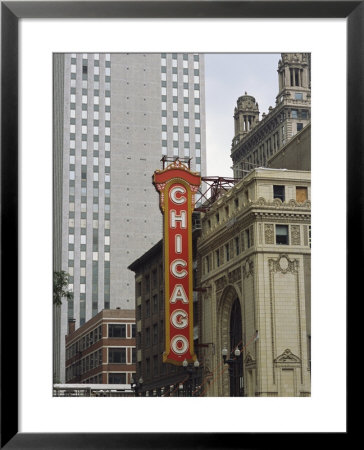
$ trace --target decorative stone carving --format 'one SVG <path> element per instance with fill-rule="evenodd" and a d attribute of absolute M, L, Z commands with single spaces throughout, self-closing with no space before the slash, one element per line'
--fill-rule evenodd
<path fill-rule="evenodd" d="M 273 224 L 264 224 L 264 228 L 265 244 L 269 245 L 270 244 L 274 244 L 274 228 Z"/>
<path fill-rule="evenodd" d="M 298 261 L 296 260 L 290 260 L 287 254 L 281 254 L 277 259 L 277 260 L 270 259 L 269 261 L 270 271 L 273 272 L 281 272 L 285 274 L 289 272 L 296 273 L 298 268 Z"/>
<path fill-rule="evenodd" d="M 266 201 L 263 197 L 259 197 L 256 202 L 255 205 L 260 206 L 262 206 L 266 204 Z"/>
<path fill-rule="evenodd" d="M 299 365 L 301 362 L 300 358 L 292 353 L 290 349 L 286 349 L 281 355 L 277 357 L 274 361 L 276 365 Z"/>
<path fill-rule="evenodd" d="M 243 267 L 243 276 L 244 278 L 248 278 L 249 276 L 253 276 L 254 272 L 254 264 L 252 260 L 247 259 L 244 264 Z"/>
<path fill-rule="evenodd" d="M 256 365 L 256 361 L 254 357 L 253 357 L 249 351 L 248 351 L 245 358 L 244 363 L 245 367 L 247 368 L 251 368 L 255 366 Z"/>
<path fill-rule="evenodd" d="M 227 284 L 227 280 L 225 275 L 215 281 L 216 286 L 216 290 L 218 291 L 223 289 Z"/>
<path fill-rule="evenodd" d="M 230 272 L 229 272 L 228 276 L 229 280 L 229 283 L 232 284 L 240 280 L 241 275 L 241 271 L 240 268 L 238 268 L 234 270 Z"/>
<path fill-rule="evenodd" d="M 301 243 L 300 230 L 300 226 L 298 225 L 291 225 L 291 244 L 294 245 L 300 245 Z"/>

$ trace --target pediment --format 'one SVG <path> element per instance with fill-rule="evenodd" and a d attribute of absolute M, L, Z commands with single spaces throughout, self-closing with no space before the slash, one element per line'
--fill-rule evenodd
<path fill-rule="evenodd" d="M 284 364 L 291 363 L 298 364 L 301 362 L 300 358 L 292 353 L 290 349 L 286 349 L 282 354 L 275 359 L 275 363 L 278 364 Z"/>

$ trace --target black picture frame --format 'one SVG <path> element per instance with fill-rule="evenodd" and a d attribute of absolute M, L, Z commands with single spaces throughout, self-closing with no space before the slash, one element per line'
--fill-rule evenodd
<path fill-rule="evenodd" d="M 362 241 L 364 194 L 363 190 L 364 98 L 364 1 L 158 1 L 67 1 L 1 1 L 1 8 L 1 448 L 14 449 L 83 449 L 199 448 L 264 448 L 275 435 L 264 433 L 138 433 L 18 433 L 18 325 L 16 319 L 18 315 L 18 254 L 19 250 L 18 237 L 18 114 L 18 25 L 21 18 L 198 18 L 345 18 L 347 23 L 347 205 L 341 205 L 347 218 L 347 301 L 360 293 L 358 280 L 363 276 Z M 335 443 L 340 445 L 343 439 L 349 438 L 349 419 L 347 432 L 335 434 Z M 299 445 L 307 444 L 312 437 L 304 434 L 299 441 Z M 293 436 L 279 434 L 280 446 Z M 316 433 L 314 443 L 318 444 L 321 435 Z M 327 435 L 323 434 L 321 438 L 327 443 Z"/>

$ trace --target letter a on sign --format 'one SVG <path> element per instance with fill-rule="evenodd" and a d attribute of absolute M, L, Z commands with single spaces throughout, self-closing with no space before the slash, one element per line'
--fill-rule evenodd
<path fill-rule="evenodd" d="M 183 164 L 179 161 L 175 161 L 164 169 L 155 171 L 153 182 L 160 195 L 160 207 L 164 216 L 164 256 L 165 278 L 165 332 L 166 340 L 163 361 L 179 365 L 185 360 L 192 362 L 196 359 L 193 342 L 193 287 L 192 240 L 192 214 L 195 204 L 195 195 L 200 185 L 201 181 L 199 174 L 192 172 Z"/>

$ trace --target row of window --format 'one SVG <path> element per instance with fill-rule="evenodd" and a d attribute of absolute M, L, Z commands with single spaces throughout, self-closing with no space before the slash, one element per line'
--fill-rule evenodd
<path fill-rule="evenodd" d="M 72 357 L 78 353 L 85 350 L 95 343 L 102 339 L 102 326 L 100 325 L 91 331 L 86 335 L 79 339 L 66 350 L 66 360 Z"/>
<path fill-rule="evenodd" d="M 126 364 L 127 362 L 127 349 L 123 347 L 118 347 L 114 348 L 108 348 L 108 363 L 111 364 Z M 134 346 L 132 349 L 132 359 L 131 363 L 135 363 L 136 361 L 136 349 Z"/>
<path fill-rule="evenodd" d="M 149 347 L 151 345 L 155 345 L 161 342 L 163 342 L 164 336 L 164 324 L 163 320 L 161 321 L 160 322 L 160 328 L 156 322 L 152 327 L 147 327 L 145 328 L 144 341 L 144 345 L 145 347 Z M 137 346 L 140 347 L 142 346 L 141 338 L 142 339 L 141 333 L 138 333 L 137 340 Z"/>
<path fill-rule="evenodd" d="M 100 349 L 88 355 L 66 368 L 66 382 L 74 378 L 82 375 L 93 369 L 98 367 L 102 365 L 102 349 Z M 127 364 L 127 349 L 123 347 L 118 347 L 116 348 L 108 348 L 108 364 Z M 131 363 L 135 364 L 136 360 L 136 348 L 132 348 L 132 358 Z"/>
<path fill-rule="evenodd" d="M 111 338 L 129 338 L 130 336 L 127 336 L 127 324 L 109 324 L 108 327 L 108 337 Z M 135 333 L 136 329 L 136 325 L 131 323 L 131 338 L 135 338 L 136 334 Z"/>
<path fill-rule="evenodd" d="M 80 360 L 75 362 L 70 366 L 66 368 L 66 381 L 69 381 L 76 377 L 78 377 L 87 372 L 101 365 L 102 365 L 102 349 L 100 349 L 88 355 Z"/>
<path fill-rule="evenodd" d="M 73 250 L 69 250 L 68 253 L 68 260 L 75 260 L 75 255 Z M 79 258 L 82 262 L 82 260 L 86 261 L 87 257 L 86 256 L 86 251 L 81 251 L 80 254 Z M 99 259 L 99 252 L 92 252 L 92 260 L 94 261 L 98 261 Z M 104 261 L 110 261 L 110 252 L 106 252 L 105 250 L 104 255 Z"/>
<path fill-rule="evenodd" d="M 174 374 L 181 368 L 171 364 L 166 364 L 162 362 L 162 358 L 158 355 L 153 355 L 153 358 L 147 357 L 145 360 L 144 372 L 146 380 L 154 377 L 163 376 L 169 374 Z M 139 373 L 141 373 L 141 368 L 139 365 Z"/>
<path fill-rule="evenodd" d="M 215 250 L 214 253 L 211 253 L 204 258 L 204 274 L 206 274 L 213 270 L 230 261 L 230 260 L 251 247 L 254 243 L 253 226 L 245 230 L 237 236 L 232 239 L 223 246 Z M 282 224 L 275 224 L 275 245 L 289 245 L 289 226 Z"/>
<path fill-rule="evenodd" d="M 210 218 L 205 222 L 207 229 L 211 229 L 214 224 L 217 225 L 229 219 L 231 215 L 239 209 L 240 205 L 247 205 L 249 202 L 249 193 L 246 189 L 243 194 L 243 198 L 235 197 L 232 203 L 225 206 L 222 211 L 218 211 L 212 218 Z M 308 188 L 305 186 L 295 186 L 296 200 L 298 203 L 302 203 L 308 200 Z M 280 199 L 283 203 L 286 199 L 286 191 L 287 187 L 283 185 L 273 185 L 273 199 Z"/>
<path fill-rule="evenodd" d="M 308 120 L 309 116 L 308 110 L 305 110 L 291 109 L 291 118 L 296 119 Z"/>
<path fill-rule="evenodd" d="M 79 352 L 85 350 L 92 345 L 102 339 L 102 327 L 100 324 L 99 326 L 83 337 L 70 346 L 66 351 L 66 359 L 71 358 Z M 135 324 L 131 324 L 131 336 L 127 335 L 127 324 L 108 324 L 108 338 L 135 338 L 136 334 L 136 328 Z"/>
<path fill-rule="evenodd" d="M 212 270 L 219 267 L 223 264 L 230 261 L 233 257 L 237 256 L 241 253 L 250 248 L 254 243 L 253 226 L 247 228 L 240 233 L 223 246 L 215 250 L 214 253 L 211 253 L 205 257 L 204 273 L 208 273 Z"/>

